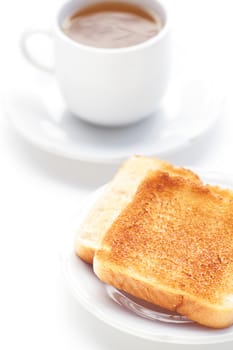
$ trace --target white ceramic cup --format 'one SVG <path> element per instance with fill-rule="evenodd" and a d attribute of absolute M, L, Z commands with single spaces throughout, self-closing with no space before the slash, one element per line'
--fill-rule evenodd
<path fill-rule="evenodd" d="M 143 0 L 143 8 L 154 10 L 161 16 L 164 24 L 162 30 L 152 38 L 140 44 L 123 48 L 99 48 L 83 45 L 71 39 L 62 31 L 61 26 L 64 19 L 75 11 L 89 4 L 98 2 L 98 0 L 74 0 L 64 4 L 58 12 L 51 34 L 36 30 L 28 31 L 22 36 L 21 45 L 22 50 L 27 59 L 37 67 L 47 71 L 53 72 L 57 81 L 68 108 L 73 114 L 84 120 L 95 124 L 107 126 L 118 126 L 132 123 L 140 120 L 150 115 L 158 109 L 165 93 L 169 82 L 171 61 L 169 24 L 167 10 L 158 0 Z M 41 64 L 30 51 L 28 44 L 28 38 L 37 33 L 51 35 L 54 42 L 54 65 L 52 69 Z M 141 5 L 142 0 L 118 0 L 118 1 Z M 103 2 L 108 0 L 99 0 Z"/>

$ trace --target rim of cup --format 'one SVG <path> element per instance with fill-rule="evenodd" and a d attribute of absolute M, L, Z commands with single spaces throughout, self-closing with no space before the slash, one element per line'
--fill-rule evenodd
<path fill-rule="evenodd" d="M 169 30 L 169 24 L 168 11 L 166 5 L 162 4 L 157 0 L 150 0 L 158 6 L 159 12 L 158 10 L 160 16 L 162 13 L 162 19 L 164 22 L 163 26 L 159 33 L 153 37 L 141 43 L 134 45 L 126 47 L 120 48 L 102 48 L 91 46 L 85 45 L 74 40 L 64 33 L 61 27 L 61 24 L 67 14 L 74 12 L 75 8 L 64 15 L 64 11 L 68 8 L 73 4 L 78 3 L 78 0 L 72 0 L 67 2 L 61 6 L 55 21 L 55 33 L 62 37 L 62 39 L 70 45 L 77 47 L 84 50 L 98 53 L 117 54 L 124 53 L 141 50 L 151 46 L 151 45 L 161 41 L 162 38 L 166 35 Z"/>

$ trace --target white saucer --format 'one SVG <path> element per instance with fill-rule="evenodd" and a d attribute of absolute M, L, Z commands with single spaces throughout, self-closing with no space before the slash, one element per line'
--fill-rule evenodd
<path fill-rule="evenodd" d="M 52 76 L 42 79 L 27 80 L 27 74 L 23 79 L 19 79 L 21 86 L 9 91 L 6 97 L 6 111 L 15 129 L 26 139 L 39 148 L 51 153 L 73 159 L 100 163 L 119 162 L 134 154 L 163 157 L 187 145 L 210 128 L 214 124 L 222 109 L 223 97 L 214 81 L 206 77 L 191 73 L 187 71 L 176 75 L 170 83 L 170 87 L 159 111 L 147 119 L 131 126 L 120 128 L 113 128 L 97 127 L 82 121 L 71 114 L 66 108 Z"/>
<path fill-rule="evenodd" d="M 225 329 L 216 330 L 203 327 L 193 322 L 191 323 L 186 319 L 177 320 L 176 316 L 172 323 L 163 312 L 159 314 L 156 309 L 156 317 L 151 318 L 151 313 L 141 314 L 141 310 L 133 298 L 127 295 L 127 301 L 123 295 L 123 300 L 121 299 L 122 295 L 113 295 L 114 290 L 108 288 L 93 274 L 92 267 L 80 260 L 74 253 L 74 234 L 78 226 L 86 216 L 90 208 L 104 189 L 100 188 L 88 197 L 77 217 L 70 226 L 64 228 L 64 232 L 62 232 L 61 253 L 61 260 L 65 276 L 74 295 L 83 306 L 99 319 L 117 329 L 135 336 L 160 342 L 183 344 L 197 344 L 220 343 L 233 340 L 233 326 Z M 228 175 L 216 173 L 204 173 L 196 170 L 204 182 L 211 184 L 216 184 L 224 187 L 233 188 L 233 179 L 232 175 Z M 128 305 L 124 302 L 129 302 Z"/>

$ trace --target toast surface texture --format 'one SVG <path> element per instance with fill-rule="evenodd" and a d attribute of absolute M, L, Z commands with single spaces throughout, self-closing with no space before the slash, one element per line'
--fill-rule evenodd
<path fill-rule="evenodd" d="M 217 328 L 227 327 L 233 323 L 233 199 L 232 192 L 209 186 L 204 186 L 199 182 L 183 176 L 171 176 L 167 171 L 159 170 L 150 173 L 139 187 L 132 201 L 121 213 L 111 226 L 103 238 L 100 246 L 95 255 L 94 262 L 94 271 L 102 281 L 135 296 L 171 310 L 176 311 L 205 326 Z"/>
<path fill-rule="evenodd" d="M 175 168 L 167 162 L 156 159 L 139 156 L 133 156 L 123 164 L 116 174 L 112 181 L 106 186 L 97 201 L 93 206 L 85 219 L 78 229 L 76 235 L 75 250 L 77 255 L 87 263 L 93 263 L 93 258 L 101 237 L 103 236 L 123 209 L 128 205 L 134 196 L 140 183 L 142 182 L 150 171 L 162 169 L 167 172 L 189 178 L 196 182 L 200 182 L 199 177 L 192 172 L 183 168 Z"/>

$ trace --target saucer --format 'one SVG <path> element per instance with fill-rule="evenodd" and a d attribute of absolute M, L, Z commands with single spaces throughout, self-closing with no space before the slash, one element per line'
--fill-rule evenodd
<path fill-rule="evenodd" d="M 142 121 L 132 125 L 122 127 L 112 128 L 97 126 L 87 123 L 76 117 L 68 111 L 52 76 L 36 80 L 27 84 L 27 77 L 20 80 L 21 84 L 20 88 L 8 91 L 5 101 L 6 112 L 13 126 L 29 142 L 43 150 L 60 156 L 83 161 L 102 163 L 120 162 L 134 154 L 163 157 L 188 145 L 214 125 L 221 111 L 224 99 L 216 85 L 211 79 L 185 72 L 174 76 L 160 109 L 155 113 Z"/>
<path fill-rule="evenodd" d="M 96 276 L 93 272 L 92 266 L 85 263 L 74 254 L 74 237 L 78 227 L 85 217 L 92 206 L 102 193 L 104 187 L 102 187 L 91 193 L 82 206 L 74 220 L 68 220 L 66 227 L 62 228 L 61 237 L 61 244 L 60 255 L 64 274 L 74 296 L 79 303 L 100 320 L 121 331 L 137 337 L 159 342 L 182 344 L 206 344 L 221 343 L 233 340 L 233 326 L 223 329 L 212 329 L 202 326 L 183 317 L 165 310 L 156 308 L 152 309 L 151 304 L 149 305 L 129 295 L 104 284 Z M 199 170 L 193 169 L 201 178 L 203 182 L 224 187 L 233 188 L 233 184 L 232 175 L 209 172 L 203 172 Z"/>

